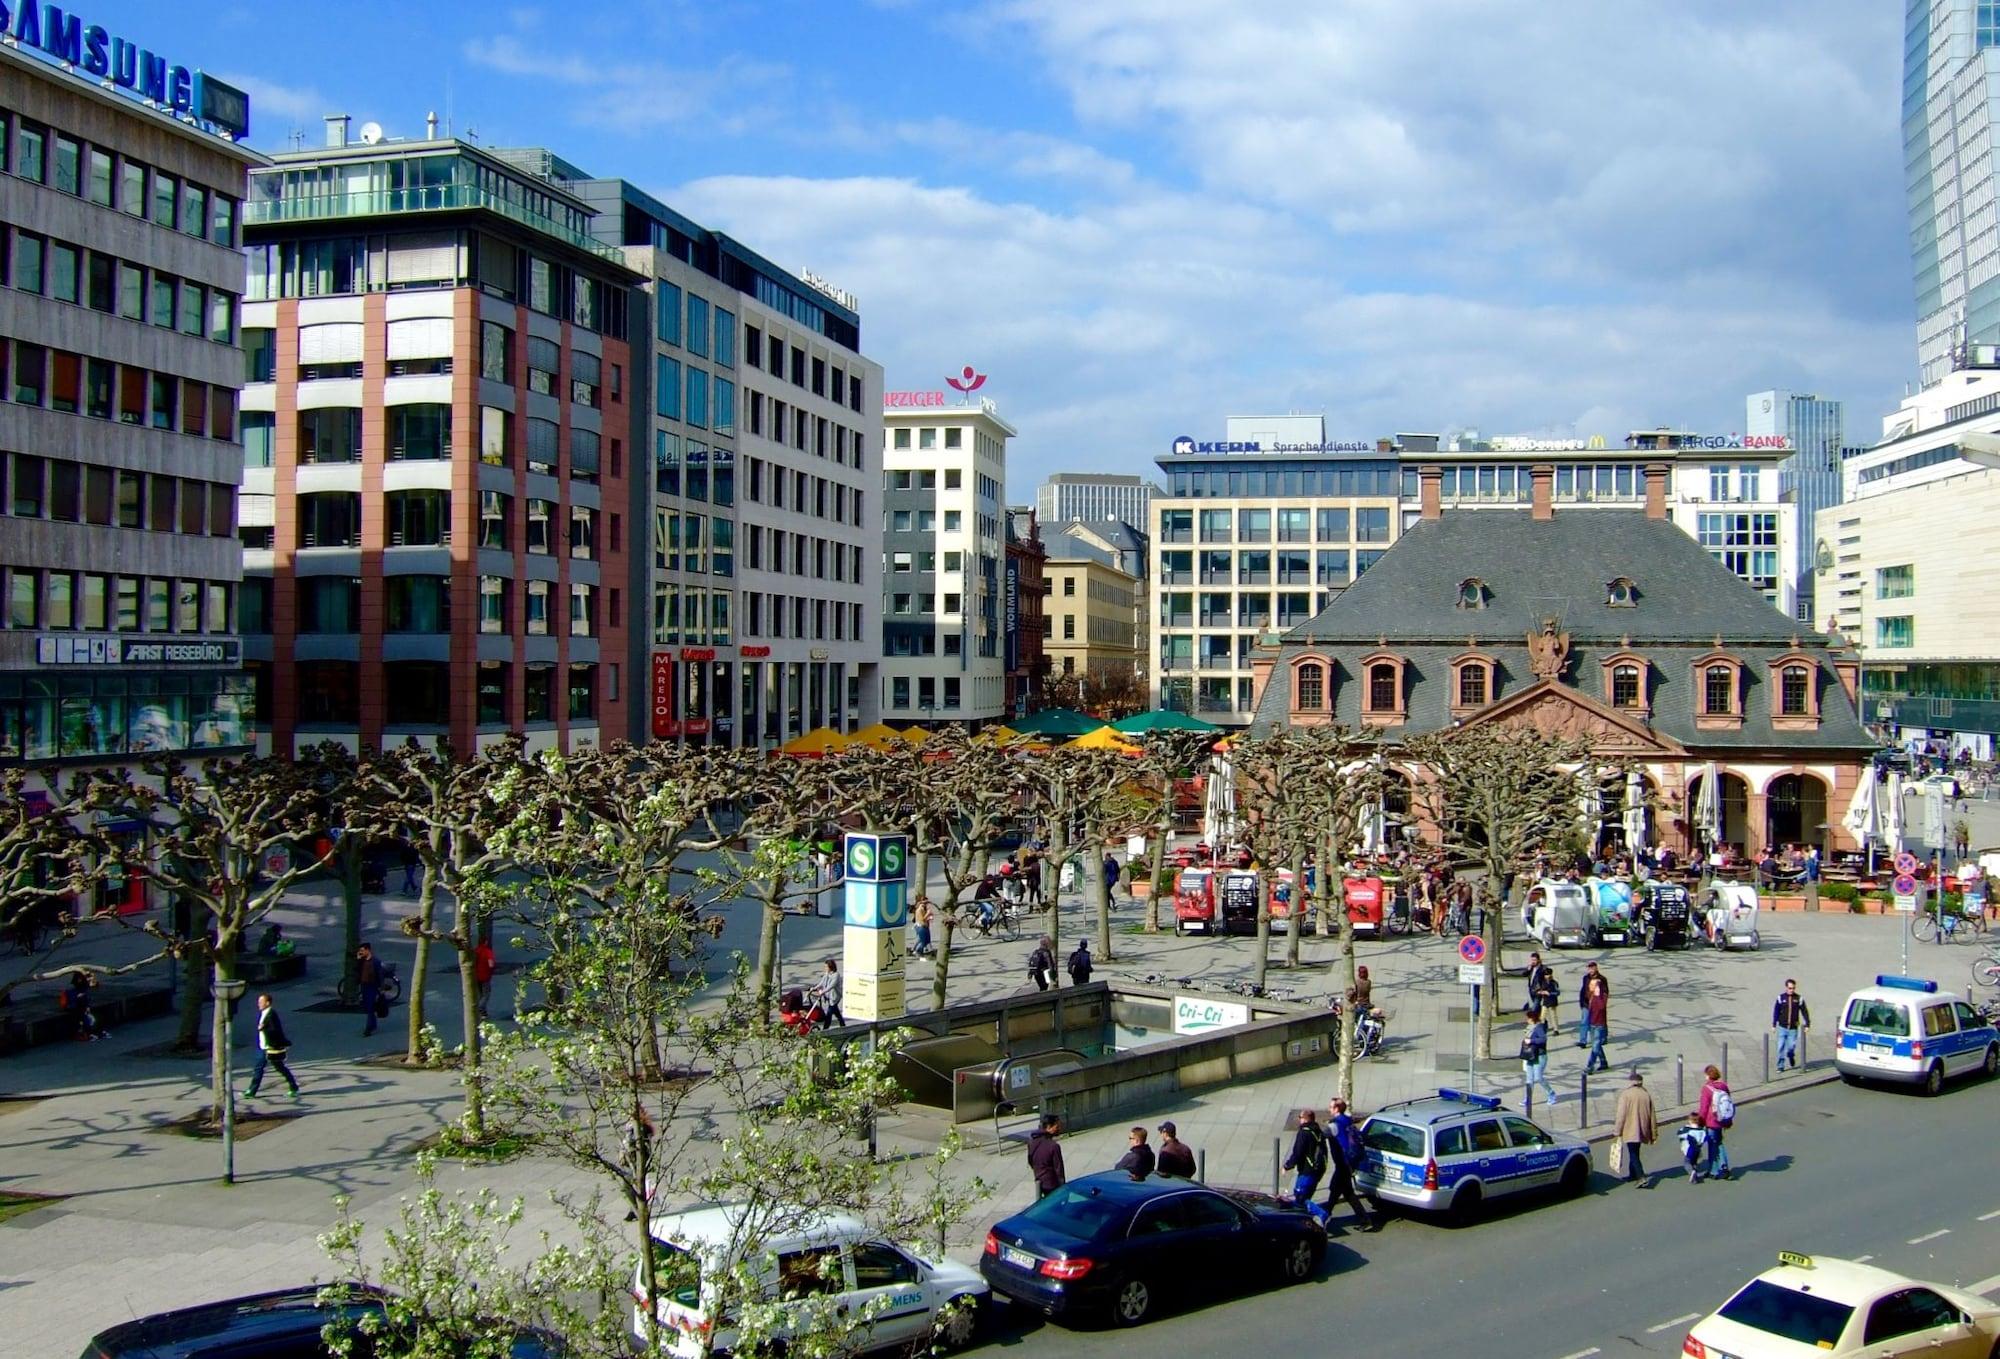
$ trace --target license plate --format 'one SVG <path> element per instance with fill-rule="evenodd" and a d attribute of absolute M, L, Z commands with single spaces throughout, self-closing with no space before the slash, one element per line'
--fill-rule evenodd
<path fill-rule="evenodd" d="M 1033 1269 L 1037 1260 L 1031 1253 L 1012 1247 L 1002 1247 L 1000 1252 L 1002 1260 L 1012 1265 L 1026 1269 Z"/>

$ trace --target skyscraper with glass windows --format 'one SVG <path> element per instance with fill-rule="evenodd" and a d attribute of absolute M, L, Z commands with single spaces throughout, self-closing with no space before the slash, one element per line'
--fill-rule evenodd
<path fill-rule="evenodd" d="M 1982 0 L 1907 0 L 1903 122 L 1921 380 L 1928 387 L 1956 367 L 1959 346 L 2000 344 L 2000 219 L 1995 216 L 1994 101 L 2000 94 L 2000 4 Z"/>
<path fill-rule="evenodd" d="M 1798 587 L 1795 616 L 1810 624 L 1816 617 L 1813 562 L 1814 544 L 1811 528 L 1818 511 L 1842 502 L 1841 450 L 1844 440 L 1844 413 L 1842 403 L 1810 394 L 1773 390 L 1753 394 L 1746 399 L 1746 435 L 1785 438 L 1793 452 L 1778 468 L 1778 498 L 1796 504 L 1799 530 L 1794 539 Z"/>

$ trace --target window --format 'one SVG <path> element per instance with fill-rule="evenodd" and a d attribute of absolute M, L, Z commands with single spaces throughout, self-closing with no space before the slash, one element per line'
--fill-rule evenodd
<path fill-rule="evenodd" d="M 1356 541 L 1364 543 L 1386 543 L 1390 541 L 1390 508 L 1360 508 L 1355 511 Z"/>
<path fill-rule="evenodd" d="M 11 275 L 13 287 L 19 290 L 38 294 L 44 291 L 45 238 L 28 232 L 18 230 L 14 233 Z"/>
<path fill-rule="evenodd" d="M 1238 512 L 1239 524 L 1238 529 L 1239 541 L 1247 543 L 1260 543 L 1269 542 L 1271 538 L 1271 511 L 1267 509 L 1245 509 Z"/>
<path fill-rule="evenodd" d="M 508 669 L 502 662 L 482 662 L 479 667 L 477 682 L 477 710 L 479 723 L 486 725 L 502 724 L 508 722 Z"/>
<path fill-rule="evenodd" d="M 1892 1293 L 1871 1305 L 1862 1344 L 1871 1346 L 1901 1337 L 1956 1326 L 1961 1316 L 1958 1308 L 1936 1293 L 1924 1288 L 1911 1288 Z M 1908 1352 L 1898 1347 L 1897 1353 Z"/>
<path fill-rule="evenodd" d="M 709 332 L 710 306 L 706 300 L 690 294 L 686 299 L 687 311 L 687 323 L 685 339 L 685 346 L 689 352 L 706 357 L 709 352 Z"/>
<path fill-rule="evenodd" d="M 554 667 L 549 665 L 531 665 L 524 671 L 524 695 L 523 722 L 547 722 L 553 720 L 553 689 Z"/>
<path fill-rule="evenodd" d="M 59 133 L 54 136 L 53 176 L 51 182 L 53 187 L 62 192 L 80 196 L 82 190 L 82 144 L 74 138 Z"/>
<path fill-rule="evenodd" d="M 1391 662 L 1379 662 L 1368 666 L 1369 685 L 1368 689 L 1369 707 L 1371 711 L 1388 712 L 1396 710 L 1399 700 L 1397 667 Z"/>
<path fill-rule="evenodd" d="M 573 559 L 592 559 L 595 555 L 596 525 L 596 510 L 587 507 L 573 506 L 570 511 L 569 554 Z"/>
<path fill-rule="evenodd" d="M 1487 590 L 1484 582 L 1477 578 L 1468 578 L 1460 582 L 1457 593 L 1456 607 L 1460 609 L 1474 610 L 1483 609 L 1487 601 Z"/>
<path fill-rule="evenodd" d="M 1729 665 L 1715 664 L 1703 668 L 1703 713 L 1713 715 L 1734 713 L 1735 679 L 1735 669 Z"/>
<path fill-rule="evenodd" d="M 301 411 L 299 417 L 300 462 L 312 464 L 353 462 L 359 460 L 361 449 L 361 414 L 358 408 L 337 407 Z"/>
<path fill-rule="evenodd" d="M 124 212 L 136 216 L 144 216 L 147 206 L 146 177 L 146 167 L 141 163 L 126 159 L 120 166 L 119 208 Z"/>
<path fill-rule="evenodd" d="M 79 257 L 76 248 L 62 242 L 50 240 L 47 247 L 47 271 L 46 278 L 48 295 L 58 301 L 73 303 L 79 301 Z"/>
<path fill-rule="evenodd" d="M 559 457 L 559 427 L 555 422 L 530 416 L 526 423 L 527 431 L 526 462 L 529 472 L 554 475 Z"/>
<path fill-rule="evenodd" d="M 549 555 L 553 553 L 553 544 L 550 531 L 551 520 L 556 504 L 547 500 L 530 498 L 527 502 L 526 550 L 532 554 Z"/>
<path fill-rule="evenodd" d="M 508 630 L 509 596 L 512 582 L 507 578 L 495 576 L 480 576 L 478 585 L 479 593 L 479 632 L 486 634 L 503 634 Z"/>
<path fill-rule="evenodd" d="M 556 394 L 560 370 L 560 347 L 554 342 L 541 337 L 530 335 L 527 341 L 528 389 L 547 396 Z"/>
<path fill-rule="evenodd" d="M 1613 706 L 1619 708 L 1637 708 L 1642 706 L 1641 674 L 1638 666 L 1631 664 L 1621 664 L 1613 666 L 1611 678 L 1611 701 Z"/>
<path fill-rule="evenodd" d="M 1806 667 L 1801 665 L 1790 665 L 1782 669 L 1780 683 L 1780 713 L 1787 716 L 1804 716 L 1809 714 L 1810 673 Z"/>
<path fill-rule="evenodd" d="M 586 637 L 594 635 L 597 629 L 597 586 L 586 584 L 571 584 L 569 635 Z"/>
<path fill-rule="evenodd" d="M 547 635 L 549 631 L 549 602 L 551 583 L 546 581 L 533 580 L 526 582 L 525 594 L 526 602 L 526 632 L 532 635 Z"/>
<path fill-rule="evenodd" d="M 1909 648 L 1914 646 L 1914 617 L 1910 615 L 1878 617 L 1876 621 L 1876 646 L 1884 648 Z"/>
<path fill-rule="evenodd" d="M 1607 584 L 1607 606 L 1615 608 L 1636 607 L 1636 588 L 1630 579 L 1620 576 Z"/>
<path fill-rule="evenodd" d="M 439 634 L 450 631 L 449 584 L 448 578 L 416 575 L 390 575 L 384 580 L 385 626 L 389 633 Z"/>
<path fill-rule="evenodd" d="M 1481 661 L 1470 661 L 1458 667 L 1456 705 L 1462 709 L 1482 706 L 1488 701 L 1488 666 Z"/>
<path fill-rule="evenodd" d="M 450 543 L 450 492 L 441 490 L 417 489 L 389 492 L 385 498 L 389 546 L 438 546 Z"/>
<path fill-rule="evenodd" d="M 596 666 L 589 664 L 571 664 L 568 673 L 567 708 L 570 721 L 594 721 L 597 717 L 596 694 Z"/>
<path fill-rule="evenodd" d="M 1911 597 L 1914 593 L 1914 566 L 1909 564 L 1876 568 L 1876 599 L 1893 599 Z"/>
<path fill-rule="evenodd" d="M 499 466 L 509 466 L 511 459 L 511 416 L 507 411 L 494 407 L 480 407 L 480 456 L 483 463 Z"/>
<path fill-rule="evenodd" d="M 482 322 L 480 376 L 501 383 L 511 383 L 510 349 L 512 333 L 508 328 L 494 322 Z"/>
<path fill-rule="evenodd" d="M 500 492 L 484 491 L 480 497 L 479 547 L 504 551 L 509 548 L 509 523 L 512 497 Z"/>
<path fill-rule="evenodd" d="M 1319 711 L 1325 707 L 1325 667 L 1316 662 L 1299 665 L 1295 670 L 1294 681 L 1293 709 L 1303 711 Z"/>
<path fill-rule="evenodd" d="M 393 461 L 432 461 L 449 459 L 451 451 L 451 407 L 443 404 L 392 405 L 388 411 L 389 459 Z"/>
<path fill-rule="evenodd" d="M 655 398 L 657 415 L 676 420 L 681 417 L 682 383 L 682 366 L 678 360 L 665 356 L 658 356 L 656 366 Z"/>
<path fill-rule="evenodd" d="M 39 183 L 45 182 L 47 134 L 44 130 L 24 120 L 19 124 L 15 150 L 14 173 L 24 179 Z"/>
<path fill-rule="evenodd" d="M 155 170 L 152 177 L 152 188 L 151 219 L 155 224 L 170 228 L 175 225 L 179 196 L 179 183 L 174 177 Z"/>
<path fill-rule="evenodd" d="M 358 631 L 360 592 L 360 579 L 328 576 L 301 578 L 298 582 L 299 632 L 312 634 L 346 634 Z"/>

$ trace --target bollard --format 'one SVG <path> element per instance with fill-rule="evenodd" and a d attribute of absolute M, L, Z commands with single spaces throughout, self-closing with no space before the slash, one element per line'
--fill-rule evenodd
<path fill-rule="evenodd" d="M 1532 1081 L 1525 1084 L 1524 1115 L 1532 1120 L 1534 1112 L 1534 1089 Z"/>
<path fill-rule="evenodd" d="M 1197 1172 L 1196 1176 L 1197 1182 L 1206 1184 L 1206 1155 L 1205 1148 L 1197 1151 Z"/>
<path fill-rule="evenodd" d="M 1587 1126 L 1589 1122 L 1589 1077 L 1590 1073 L 1587 1068 L 1580 1076 L 1580 1092 L 1579 1125 L 1580 1129 Z"/>
<path fill-rule="evenodd" d="M 1807 1046 L 1810 1030 L 1806 1027 L 1801 1027 L 1799 1037 L 1796 1060 L 1797 1068 L 1803 1070 L 1809 1066 L 1807 1055 Z"/>
<path fill-rule="evenodd" d="M 1725 1041 L 1721 1046 L 1720 1068 L 1722 1081 L 1727 1084 L 1729 1077 L 1729 1044 Z"/>
<path fill-rule="evenodd" d="M 1272 1194 L 1274 1198 L 1279 1197 L 1281 1190 L 1281 1182 L 1280 1177 L 1282 1156 L 1281 1151 L 1282 1137 L 1274 1137 L 1271 1161 L 1272 1185 Z"/>
<path fill-rule="evenodd" d="M 1676 1092 L 1675 1101 L 1677 1105 L 1685 1103 L 1684 1084 L 1684 1057 L 1677 1053 L 1676 1060 Z"/>
<path fill-rule="evenodd" d="M 1771 1067 L 1770 1036 L 1768 1031 L 1763 1035 L 1762 1044 L 1763 1068 L 1763 1081 L 1767 1083 L 1772 1079 Z"/>

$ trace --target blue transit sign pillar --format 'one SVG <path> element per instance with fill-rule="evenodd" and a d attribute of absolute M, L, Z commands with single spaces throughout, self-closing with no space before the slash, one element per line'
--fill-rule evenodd
<path fill-rule="evenodd" d="M 908 909 L 908 837 L 901 835 L 848 833 L 844 843 L 844 1014 L 853 1021 L 895 1019 L 906 1014 L 904 957 Z"/>

